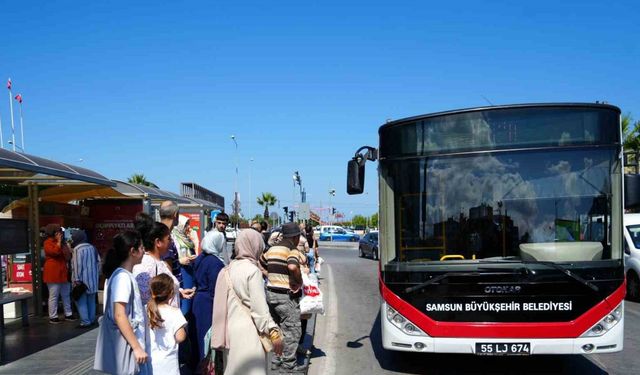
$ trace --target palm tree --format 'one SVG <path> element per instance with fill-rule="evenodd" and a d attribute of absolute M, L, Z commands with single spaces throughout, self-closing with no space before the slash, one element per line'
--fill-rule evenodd
<path fill-rule="evenodd" d="M 155 188 L 159 187 L 155 184 L 147 180 L 144 174 L 133 173 L 135 174 L 131 175 L 128 179 L 128 182 L 140 185 L 147 186 Z"/>
<path fill-rule="evenodd" d="M 263 192 L 261 196 L 257 197 L 257 204 L 264 207 L 264 216 L 265 220 L 269 220 L 269 207 L 275 205 L 277 201 L 277 199 L 272 193 L 268 192 Z"/>
<path fill-rule="evenodd" d="M 621 119 L 621 123 L 623 138 L 623 147 L 628 151 L 632 151 L 636 152 L 640 151 L 640 121 L 633 122 L 632 115 L 629 113 L 623 115 Z"/>

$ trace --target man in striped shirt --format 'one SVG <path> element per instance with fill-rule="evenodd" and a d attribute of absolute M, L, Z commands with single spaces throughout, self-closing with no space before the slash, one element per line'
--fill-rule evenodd
<path fill-rule="evenodd" d="M 300 269 L 300 254 L 297 248 L 301 233 L 297 224 L 290 222 L 282 226 L 282 238 L 280 242 L 269 248 L 267 252 L 262 255 L 260 260 L 262 267 L 268 271 L 267 284 L 267 300 L 273 318 L 280 326 L 283 336 L 283 352 L 280 357 L 274 356 L 272 362 L 272 369 L 277 369 L 280 365 L 284 370 L 293 371 L 300 371 L 305 369 L 298 365 L 296 359 L 296 350 L 302 333 L 301 328 L 299 301 L 302 294 L 302 277 Z"/>

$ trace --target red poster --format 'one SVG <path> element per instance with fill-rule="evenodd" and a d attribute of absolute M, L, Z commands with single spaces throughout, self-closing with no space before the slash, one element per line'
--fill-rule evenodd
<path fill-rule="evenodd" d="M 15 283 L 31 282 L 32 280 L 31 263 L 12 263 L 12 274 L 11 281 Z"/>

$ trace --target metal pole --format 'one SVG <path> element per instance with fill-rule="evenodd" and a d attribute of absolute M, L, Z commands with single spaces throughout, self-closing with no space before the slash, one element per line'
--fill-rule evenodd
<path fill-rule="evenodd" d="M 0 148 L 4 148 L 4 144 L 2 132 L 2 125 L 1 116 L 0 119 Z"/>
<path fill-rule="evenodd" d="M 238 146 L 235 135 L 231 135 L 231 139 L 232 139 L 235 145 L 235 157 L 234 155 L 235 163 L 235 181 L 234 204 L 234 208 L 233 210 L 236 217 L 236 229 L 238 228 L 240 211 L 238 205 L 239 201 L 238 196 Z"/>
<path fill-rule="evenodd" d="M 252 210 L 253 202 L 252 189 L 251 178 L 252 170 L 252 166 L 254 159 L 250 157 L 249 177 L 249 213 L 248 211 L 249 219 L 251 220 L 253 219 Z"/>
<path fill-rule="evenodd" d="M 21 99 L 19 103 L 20 119 L 21 135 L 22 147 L 22 151 L 24 154 L 25 150 L 24 147 L 25 147 L 24 143 L 24 139 L 23 120 L 22 105 L 22 101 Z"/>
<path fill-rule="evenodd" d="M 31 261 L 32 267 L 32 285 L 34 309 L 34 314 L 37 316 L 43 316 L 42 301 L 42 285 L 40 240 L 39 219 L 38 186 L 34 184 L 28 184 L 29 206 L 29 216 L 30 238 Z"/>
<path fill-rule="evenodd" d="M 16 151 L 15 136 L 14 118 L 13 113 L 13 107 L 12 103 L 13 99 L 11 91 L 11 85 L 9 85 L 8 88 L 9 92 L 10 112 L 11 121 L 12 137 L 13 149 L 14 153 Z"/>

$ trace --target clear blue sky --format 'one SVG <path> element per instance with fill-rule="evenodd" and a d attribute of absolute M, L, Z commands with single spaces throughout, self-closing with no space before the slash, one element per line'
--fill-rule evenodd
<path fill-rule="evenodd" d="M 605 100 L 640 118 L 640 26 L 638 1 L 439 2 L 419 1 L 287 1 L 79 2 L 35 2 L 3 1 L 0 28 L 0 79 L 13 78 L 15 94 L 24 94 L 26 152 L 90 168 L 112 179 L 125 179 L 133 173 L 142 173 L 165 190 L 177 192 L 179 182 L 191 180 L 223 195 L 230 208 L 235 184 L 235 147 L 230 135 L 237 135 L 240 192 L 243 212 L 249 214 L 249 198 L 270 190 L 287 206 L 293 199 L 292 174 L 298 169 L 312 206 L 328 205 L 330 187 L 337 190 L 333 203 L 341 212 L 371 214 L 378 208 L 375 164 L 369 165 L 365 195 L 352 197 L 345 194 L 346 162 L 361 144 L 377 145 L 377 129 L 386 120 L 445 110 L 486 105 L 485 97 L 495 104 Z M 5 141 L 10 136 L 8 95 L 0 96 L 0 113 Z M 252 214 L 261 211 L 253 202 Z"/>

